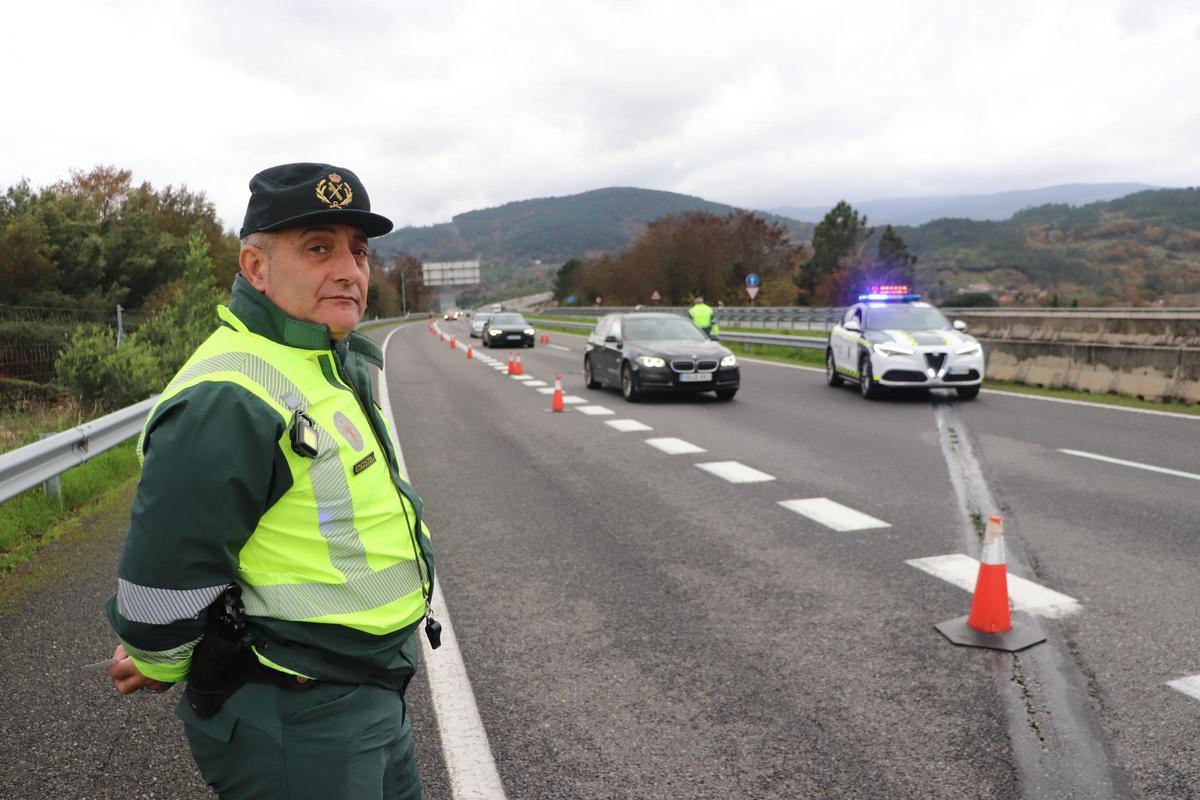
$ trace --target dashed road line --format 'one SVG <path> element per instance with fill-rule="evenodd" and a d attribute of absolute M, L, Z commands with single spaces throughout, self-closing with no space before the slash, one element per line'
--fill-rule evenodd
<path fill-rule="evenodd" d="M 1184 678 L 1168 681 L 1166 685 L 1191 697 L 1200 700 L 1200 675 L 1193 675 Z"/>
<path fill-rule="evenodd" d="M 575 410 L 586 415 L 612 415 L 614 412 L 605 407 L 596 405 L 582 405 L 575 409 Z"/>
<path fill-rule="evenodd" d="M 553 387 L 547 387 L 545 388 L 538 388 L 537 391 L 543 394 L 552 394 L 557 390 Z"/>
<path fill-rule="evenodd" d="M 696 464 L 695 466 L 732 483 L 739 483 L 762 482 L 775 480 L 774 476 L 765 473 L 736 461 L 723 461 L 721 462 L 709 462 Z"/>
<path fill-rule="evenodd" d="M 844 532 L 869 529 L 890 528 L 890 524 L 824 497 L 780 501 L 779 505 L 836 531 Z"/>
<path fill-rule="evenodd" d="M 559 345 L 554 344 L 550 344 L 546 346 L 562 351 L 570 352 L 571 348 Z"/>
<path fill-rule="evenodd" d="M 1013 609 L 1048 618 L 1059 618 L 1079 611 L 1083 607 L 1076 599 L 1048 588 L 1029 580 L 1009 573 L 1007 577 L 1007 586 Z M 907 564 L 959 587 L 969 592 L 974 592 L 979 570 L 979 561 L 964 554 L 949 554 L 940 556 L 906 560 Z"/>
<path fill-rule="evenodd" d="M 563 400 L 564 404 L 585 404 L 589 402 L 584 398 L 572 395 L 564 395 Z"/>
<path fill-rule="evenodd" d="M 606 421 L 605 424 L 619 431 L 623 432 L 644 431 L 653 430 L 653 428 L 639 421 L 630 419 L 621 419 L 617 420 Z"/>
<path fill-rule="evenodd" d="M 545 381 L 537 380 L 532 380 L 525 382 L 524 386 L 533 387 L 543 387 L 548 385 Z"/>
<path fill-rule="evenodd" d="M 1107 456 L 1077 450 L 1058 448 L 1059 452 L 1080 457 L 1158 473 L 1195 480 L 1200 480 L 1200 474 L 1191 473 L 1152 465 L 1139 462 L 1125 460 Z"/>
<path fill-rule="evenodd" d="M 533 376 L 524 374 L 518 375 L 509 376 L 515 380 L 524 382 L 525 381 L 530 381 L 535 380 Z"/>
<path fill-rule="evenodd" d="M 657 438 L 646 439 L 645 443 L 667 454 L 672 455 L 698 453 L 708 452 L 703 448 L 681 439 L 673 437 L 661 437 Z"/>

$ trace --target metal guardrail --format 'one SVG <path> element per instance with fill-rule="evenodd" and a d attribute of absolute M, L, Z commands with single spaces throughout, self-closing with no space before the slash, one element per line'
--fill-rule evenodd
<path fill-rule="evenodd" d="M 783 334 L 759 334 L 740 332 L 720 332 L 716 340 L 747 344 L 765 344 L 786 346 L 799 348 L 824 349 L 827 343 L 825 338 L 821 338 L 806 336 L 794 336 Z M 590 330 L 594 327 L 594 323 L 571 322 L 559 320 L 539 320 L 536 316 L 530 315 L 530 319 L 536 323 L 543 322 L 549 325 Z"/>
<path fill-rule="evenodd" d="M 0 503 L 5 501 L 70 469 L 138 434 L 158 396 L 148 399 L 74 428 L 50 436 L 40 441 L 0 455 Z"/>

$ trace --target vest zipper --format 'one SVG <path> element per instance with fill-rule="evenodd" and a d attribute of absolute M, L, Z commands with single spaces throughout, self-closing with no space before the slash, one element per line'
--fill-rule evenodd
<path fill-rule="evenodd" d="M 422 594 L 425 606 L 426 631 L 432 642 L 436 636 L 430 633 L 430 628 L 436 627 L 439 645 L 441 627 L 434 617 L 432 610 L 432 579 L 429 573 L 422 549 L 419 544 L 419 530 L 420 516 L 413 507 L 418 525 L 408 526 L 422 588 Z M 338 377 L 351 392 L 367 420 L 387 461 L 387 449 L 380 436 L 387 433 L 386 429 L 382 432 L 376 429 L 376 424 L 369 410 L 365 406 L 355 386 L 348 378 L 336 351 L 330 349 L 330 355 Z M 408 498 L 393 484 L 402 501 L 408 502 Z M 394 466 L 389 462 L 389 470 Z"/>

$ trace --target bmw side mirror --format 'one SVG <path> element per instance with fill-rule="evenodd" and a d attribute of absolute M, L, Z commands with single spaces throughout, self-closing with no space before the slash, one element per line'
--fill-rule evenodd
<path fill-rule="evenodd" d="M 952 325 L 955 330 L 960 332 L 964 332 L 967 330 L 967 326 L 965 322 L 957 319 L 953 321 Z"/>

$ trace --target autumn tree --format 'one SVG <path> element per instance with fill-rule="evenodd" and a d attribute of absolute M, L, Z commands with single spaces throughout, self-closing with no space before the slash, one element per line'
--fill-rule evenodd
<path fill-rule="evenodd" d="M 855 292 L 855 285 L 863 277 L 863 252 L 871 233 L 865 215 L 861 215 L 843 200 L 838 202 L 814 229 L 812 240 L 812 257 L 796 277 L 797 303 L 803 305 L 843 305 Z"/>

